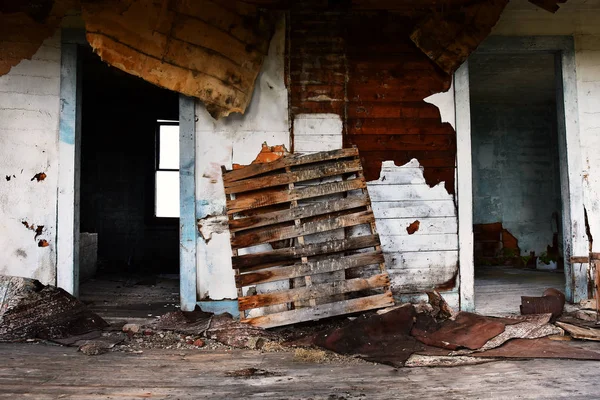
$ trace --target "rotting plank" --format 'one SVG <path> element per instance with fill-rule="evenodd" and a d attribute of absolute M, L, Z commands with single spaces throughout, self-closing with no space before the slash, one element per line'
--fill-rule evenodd
<path fill-rule="evenodd" d="M 232 194 L 239 193 L 271 187 L 312 180 L 346 173 L 355 172 L 362 170 L 362 166 L 358 160 L 351 160 L 347 161 L 342 161 L 320 165 L 316 168 L 296 171 L 287 172 L 275 175 L 271 175 L 253 179 L 248 179 L 235 181 L 225 184 L 225 194 Z"/>
<path fill-rule="evenodd" d="M 287 167 L 320 162 L 330 160 L 353 157 L 358 155 L 358 150 L 355 148 L 337 150 L 300 156 L 292 156 L 284 157 L 269 163 L 256 164 L 252 164 L 240 169 L 227 172 L 223 179 L 225 184 L 229 184 L 230 182 L 248 178 Z"/>
<path fill-rule="evenodd" d="M 313 299 L 337 295 L 352 292 L 389 286 L 390 282 L 388 274 L 384 273 L 365 278 L 358 278 L 327 283 L 309 285 L 302 287 L 292 289 L 282 292 L 267 293 L 244 297 L 238 299 L 240 310 L 245 310 L 291 302 L 295 302 L 300 300 Z"/>
<path fill-rule="evenodd" d="M 253 284 L 264 283 L 311 275 L 336 271 L 360 267 L 382 263 L 384 260 L 384 255 L 379 251 L 377 252 L 361 253 L 344 257 L 320 260 L 309 261 L 306 263 L 298 263 L 290 266 L 243 274 L 236 276 L 236 286 L 241 287 L 248 286 Z"/>
<path fill-rule="evenodd" d="M 310 186 L 297 189 L 295 188 L 284 192 L 280 191 L 254 197 L 246 197 L 227 201 L 227 213 L 232 214 L 244 211 L 276 204 L 307 199 L 322 196 L 360 189 L 366 187 L 365 182 L 357 179 L 341 182 L 334 182 L 316 186 Z"/>
<path fill-rule="evenodd" d="M 369 223 L 372 219 L 372 212 L 368 211 L 361 211 L 355 213 L 313 222 L 308 222 L 303 224 L 278 228 L 274 228 L 268 227 L 262 230 L 254 232 L 237 234 L 235 238 L 231 238 L 231 243 L 232 247 L 237 249 L 280 240 L 295 238 L 301 236 L 324 232 L 337 229 Z"/>
<path fill-rule="evenodd" d="M 265 328 L 269 328 L 325 318 L 340 315 L 349 314 L 357 312 L 392 306 L 394 302 L 391 291 L 386 293 L 332 303 L 322 304 L 311 307 L 281 312 L 243 320 L 241 321 L 254 326 L 259 326 Z"/>
<path fill-rule="evenodd" d="M 340 240 L 335 240 L 322 243 L 313 243 L 302 246 L 298 246 L 273 250 L 273 251 L 249 254 L 237 256 L 232 258 L 232 265 L 234 269 L 238 269 L 242 272 L 251 268 L 255 268 L 262 265 L 283 262 L 305 256 L 309 257 L 333 253 L 337 253 L 362 249 L 375 246 L 380 240 L 378 235 L 367 235 Z"/>

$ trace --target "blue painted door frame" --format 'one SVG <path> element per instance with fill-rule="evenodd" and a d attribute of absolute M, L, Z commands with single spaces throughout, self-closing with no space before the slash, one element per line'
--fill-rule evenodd
<path fill-rule="evenodd" d="M 59 180 L 57 210 L 57 285 L 77 297 L 79 284 L 79 262 L 78 258 L 79 236 L 79 173 L 81 130 L 81 71 L 78 53 L 78 46 L 88 46 L 85 36 L 85 31 L 76 29 L 63 29 L 61 33 L 61 66 L 59 136 Z M 196 287 L 196 253 L 197 239 L 195 190 L 196 186 L 195 161 L 195 103 L 193 99 L 180 94 L 179 106 L 180 132 L 180 289 L 180 300 L 181 310 L 192 311 L 197 304 Z"/>

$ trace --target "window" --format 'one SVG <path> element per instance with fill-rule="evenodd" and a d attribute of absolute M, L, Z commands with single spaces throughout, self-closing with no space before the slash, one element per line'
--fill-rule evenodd
<path fill-rule="evenodd" d="M 180 212 L 179 169 L 179 126 L 177 121 L 169 121 L 157 120 L 156 152 L 155 191 L 155 216 L 162 218 L 179 218 Z"/>

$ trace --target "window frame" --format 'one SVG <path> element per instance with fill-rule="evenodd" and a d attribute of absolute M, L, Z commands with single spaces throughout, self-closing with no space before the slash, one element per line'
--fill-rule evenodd
<path fill-rule="evenodd" d="M 169 223 L 177 223 L 181 217 L 165 217 L 157 215 L 157 200 L 158 196 L 157 189 L 157 173 L 162 171 L 167 172 L 180 172 L 180 168 L 173 169 L 160 168 L 160 132 L 162 126 L 176 126 L 180 127 L 180 122 L 173 120 L 157 120 L 156 123 L 154 139 L 155 146 L 155 155 L 153 175 L 153 184 L 152 217 L 154 221 Z"/>

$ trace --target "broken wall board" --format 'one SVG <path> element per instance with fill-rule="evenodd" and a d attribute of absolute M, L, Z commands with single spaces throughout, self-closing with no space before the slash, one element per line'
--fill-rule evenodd
<path fill-rule="evenodd" d="M 223 173 L 233 253 L 232 261 L 239 295 L 238 303 L 243 322 L 267 328 L 390 306 L 394 303 L 378 235 L 375 230 L 375 222 L 357 148 L 353 148 L 303 155 L 288 155 L 270 162 L 250 165 Z M 368 229 L 363 236 L 352 236 L 348 228 L 344 238 L 327 240 L 330 232 L 361 225 Z M 256 285 L 276 281 L 290 282 L 289 286 L 264 293 L 254 294 Z M 275 248 L 259 253 L 238 255 L 236 252 L 269 243 Z M 260 310 L 263 315 L 249 317 L 245 313 Z M 271 311 L 275 305 L 285 307 Z"/>
<path fill-rule="evenodd" d="M 254 6 L 237 1 L 224 4 L 210 0 L 173 2 L 144 0 L 82 1 L 82 14 L 86 24 L 87 40 L 104 61 L 126 72 L 144 79 L 156 85 L 198 98 L 205 103 L 210 113 L 216 118 L 235 112 L 243 113 L 250 101 L 256 79 L 266 55 L 274 27 L 274 20 Z"/>

